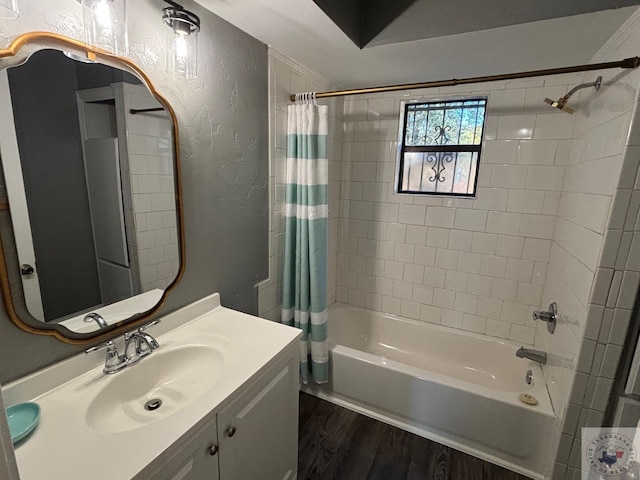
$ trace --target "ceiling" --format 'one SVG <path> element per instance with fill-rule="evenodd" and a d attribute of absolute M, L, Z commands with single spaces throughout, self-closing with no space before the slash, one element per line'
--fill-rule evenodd
<path fill-rule="evenodd" d="M 379 33 L 367 46 L 372 46 L 446 36 L 552 19 L 626 7 L 640 4 L 640 0 L 522 0 L 515 2 L 511 0 L 449 0 L 445 1 L 423 0 L 412 1 L 399 12 L 387 8 L 388 3 L 396 4 L 398 2 L 386 2 L 378 0 L 364 0 L 366 6 L 364 14 L 367 18 L 374 17 L 371 11 L 378 11 L 377 15 L 389 18 L 390 25 Z M 313 0 L 324 2 L 329 0 Z"/>
<path fill-rule="evenodd" d="M 466 77 L 564 66 L 588 62 L 598 50 L 639 7 L 622 5 L 640 4 L 640 0 L 521 0 L 484 0 L 484 8 L 477 8 L 478 0 L 417 0 L 396 18 L 363 49 L 359 48 L 323 11 L 313 0 L 196 0 L 203 6 L 265 43 L 314 71 L 341 88 L 350 88 Z M 576 15 L 570 13 L 592 11 Z M 591 11 L 609 7 L 613 9 Z"/>
<path fill-rule="evenodd" d="M 378 0 L 313 0 L 354 43 L 361 48 L 365 46 L 380 33 L 412 4 L 418 0 L 396 0 L 392 1 Z"/>

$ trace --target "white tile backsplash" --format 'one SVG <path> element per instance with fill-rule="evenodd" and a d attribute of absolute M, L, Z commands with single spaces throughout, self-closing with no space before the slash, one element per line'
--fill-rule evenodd
<path fill-rule="evenodd" d="M 570 115 L 568 115 L 560 111 L 552 111 L 551 113 L 541 114 L 537 115 L 535 126 L 534 139 L 564 139 L 571 138 L 574 125 L 574 122 Z"/>
<path fill-rule="evenodd" d="M 501 188 L 524 189 L 527 179 L 528 167 L 521 165 L 493 165 L 493 175 L 491 183 L 491 187 Z"/>
<path fill-rule="evenodd" d="M 484 233 L 474 233 L 472 239 L 472 251 L 477 253 L 490 254 L 495 254 L 497 249 L 498 235 L 494 234 Z"/>
<path fill-rule="evenodd" d="M 498 256 L 502 256 L 516 258 L 523 258 L 523 248 L 526 240 L 523 237 L 506 235 L 499 235 L 497 242 L 496 253 Z M 548 257 L 548 251 L 547 255 L 543 261 L 545 262 Z"/>
<path fill-rule="evenodd" d="M 425 216 L 427 213 L 427 207 L 419 205 L 399 205 L 398 221 L 404 224 L 421 225 L 425 225 Z M 449 209 L 444 209 L 445 212 L 436 211 L 430 212 L 432 217 L 433 217 L 441 221 L 438 223 L 445 223 L 444 219 L 448 217 L 445 211 Z"/>
<path fill-rule="evenodd" d="M 557 141 L 551 140 L 535 140 L 533 141 L 523 141 L 519 142 L 519 149 L 517 155 L 517 163 L 528 165 L 554 165 L 557 147 Z"/>
<path fill-rule="evenodd" d="M 460 230 L 485 231 L 487 224 L 487 211 L 481 210 L 465 209 L 459 208 L 456 211 L 455 216 L 454 229 Z"/>
<path fill-rule="evenodd" d="M 541 191 L 525 190 L 510 190 L 507 205 L 507 211 L 523 213 L 542 214 L 544 202 L 545 197 L 545 193 Z"/>
<path fill-rule="evenodd" d="M 482 210 L 505 211 L 507 206 L 509 191 L 508 189 L 494 188 L 478 187 L 477 196 L 472 207 L 475 209 Z M 481 166 L 481 173 L 486 170 L 486 165 L 484 170 Z"/>
<path fill-rule="evenodd" d="M 501 257 L 489 255 L 484 255 L 482 259 L 480 273 L 485 276 L 502 278 L 506 276 L 505 275 L 508 259 L 505 257 Z"/>
<path fill-rule="evenodd" d="M 446 207 L 437 207 L 431 206 L 427 208 L 426 219 L 426 225 L 436 227 L 453 228 L 454 224 L 456 210 L 452 208 Z M 422 224 L 425 224 L 424 219 Z"/>
<path fill-rule="evenodd" d="M 487 218 L 486 231 L 493 233 L 511 235 L 518 235 L 521 227 L 522 218 L 522 214 L 517 213 L 503 212 L 490 211 Z"/>
<path fill-rule="evenodd" d="M 514 140 L 493 140 L 491 141 L 486 141 L 484 145 L 483 155 L 482 159 L 484 163 L 509 164 L 515 164 L 517 161 L 521 142 Z"/>
<path fill-rule="evenodd" d="M 501 115 L 498 120 L 497 139 L 511 139 L 516 140 L 533 138 L 533 134 L 535 123 L 535 115 Z"/>

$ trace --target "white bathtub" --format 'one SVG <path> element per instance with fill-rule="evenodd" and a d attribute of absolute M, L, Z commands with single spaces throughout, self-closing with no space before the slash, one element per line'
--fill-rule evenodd
<path fill-rule="evenodd" d="M 554 421 L 554 415 L 540 367 L 537 363 L 514 356 L 518 345 L 509 342 L 340 304 L 334 304 L 329 310 L 329 339 L 331 350 L 331 382 L 323 387 L 309 386 L 307 391 L 383 421 L 534 478 L 542 478 Z M 535 406 L 527 406 L 519 400 L 520 393 L 532 394 L 540 403 Z M 525 383 L 525 373 L 530 369 L 534 372 L 532 386 Z"/>

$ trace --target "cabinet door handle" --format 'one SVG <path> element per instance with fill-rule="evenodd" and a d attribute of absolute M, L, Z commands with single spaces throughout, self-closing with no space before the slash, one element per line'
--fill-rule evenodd
<path fill-rule="evenodd" d="M 212 444 L 211 444 L 208 450 L 208 451 L 211 456 L 215 456 L 218 453 L 219 449 L 219 448 L 218 444 L 214 444 L 216 443 Z"/>
<path fill-rule="evenodd" d="M 234 436 L 236 432 L 236 428 L 234 426 L 230 426 L 227 430 L 226 434 L 227 432 L 228 437 L 232 437 Z"/>

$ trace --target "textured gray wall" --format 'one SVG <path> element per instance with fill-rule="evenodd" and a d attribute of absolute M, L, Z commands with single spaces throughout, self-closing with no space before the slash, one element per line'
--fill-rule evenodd
<path fill-rule="evenodd" d="M 214 292 L 220 292 L 224 306 L 251 313 L 257 313 L 257 293 L 253 285 L 268 275 L 268 238 L 267 184 L 268 172 L 267 51 L 265 45 L 188 0 L 184 6 L 200 15 L 202 24 L 199 41 L 199 72 L 196 80 L 176 79 L 164 72 L 164 42 L 167 28 L 161 21 L 161 8 L 167 4 L 158 0 L 136 0 L 128 2 L 130 54 L 149 74 L 157 88 L 172 104 L 179 119 L 183 181 L 183 196 L 187 260 L 185 276 L 169 297 L 163 312 L 169 312 Z M 0 383 L 8 382 L 83 350 L 46 337 L 26 334 L 12 325 L 2 309 L 0 313 Z M 49 2 L 21 2 L 21 17 L 17 20 L 0 20 L 0 45 L 26 31 L 47 30 L 81 38 L 81 11 L 77 0 L 53 0 Z M 0 213 L 0 228 L 5 242 L 9 217 Z M 8 251 L 7 255 L 13 258 L 14 252 Z"/>

